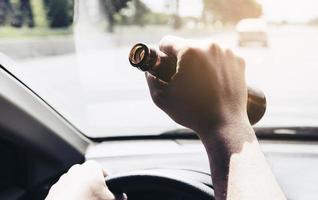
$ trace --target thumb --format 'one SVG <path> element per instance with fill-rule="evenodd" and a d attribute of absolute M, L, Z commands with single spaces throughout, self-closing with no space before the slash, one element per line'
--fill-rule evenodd
<path fill-rule="evenodd" d="M 168 89 L 168 83 L 165 82 L 157 78 L 151 74 L 150 73 L 146 73 L 146 77 L 148 84 L 149 89 L 151 97 L 154 103 L 160 108 L 165 104 L 164 101 L 163 96 L 167 95 Z"/>
<path fill-rule="evenodd" d="M 166 88 L 168 85 L 168 83 L 161 80 L 148 72 L 145 73 L 145 74 L 148 85 L 150 91 L 158 90 L 162 90 Z"/>

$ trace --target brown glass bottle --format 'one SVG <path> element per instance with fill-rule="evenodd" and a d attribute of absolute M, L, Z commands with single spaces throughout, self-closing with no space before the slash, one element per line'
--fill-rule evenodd
<path fill-rule="evenodd" d="M 176 72 L 176 60 L 168 56 L 162 52 L 150 47 L 141 43 L 137 43 L 139 44 L 134 45 L 130 52 L 129 57 L 129 61 L 131 65 L 143 71 L 147 71 L 162 80 L 168 82 L 171 78 Z M 263 116 L 266 110 L 266 99 L 264 94 L 261 90 L 257 90 L 248 86 L 248 93 L 247 112 L 250 123 L 253 124 L 257 123 Z"/>

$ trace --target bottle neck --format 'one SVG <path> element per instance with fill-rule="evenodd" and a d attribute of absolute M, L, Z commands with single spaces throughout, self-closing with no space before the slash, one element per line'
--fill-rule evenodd
<path fill-rule="evenodd" d="M 153 70 L 159 58 L 159 56 L 157 52 L 154 48 L 148 47 L 148 55 L 144 64 L 143 69 L 140 69 L 144 71 L 149 71 Z"/>

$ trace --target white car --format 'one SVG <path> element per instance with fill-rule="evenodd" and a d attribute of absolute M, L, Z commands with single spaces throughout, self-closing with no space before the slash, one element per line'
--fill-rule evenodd
<path fill-rule="evenodd" d="M 238 34 L 238 44 L 239 46 L 243 46 L 248 43 L 255 42 L 259 43 L 263 46 L 268 46 L 267 26 L 265 21 L 261 19 L 257 18 L 251 18 L 247 19 L 244 19 L 237 23 L 236 30 Z"/>

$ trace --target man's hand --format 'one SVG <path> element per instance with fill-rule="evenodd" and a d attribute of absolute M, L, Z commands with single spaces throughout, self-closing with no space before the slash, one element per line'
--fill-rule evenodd
<path fill-rule="evenodd" d="M 64 199 L 71 200 L 115 200 L 115 196 L 110 192 L 106 185 L 105 181 L 106 173 L 101 166 L 97 163 L 93 161 L 88 161 L 81 165 L 77 164 L 70 168 L 68 172 L 60 177 L 59 181 L 52 186 L 46 199 L 47 200 L 60 200 Z"/>
<path fill-rule="evenodd" d="M 246 107 L 247 101 L 247 90 L 245 82 L 245 64 L 243 59 L 234 55 L 231 50 L 223 50 L 216 44 L 201 45 L 194 42 L 175 37 L 168 36 L 164 38 L 160 43 L 159 49 L 169 56 L 177 59 L 177 72 L 169 83 L 162 82 L 147 72 L 147 79 L 152 98 L 156 105 L 166 112 L 173 120 L 182 125 L 192 129 L 201 134 L 200 137 L 205 137 L 204 133 L 213 128 L 227 123 L 231 123 L 231 119 L 236 118 L 248 122 Z"/>
<path fill-rule="evenodd" d="M 168 114 L 173 120 L 182 125 L 192 129 L 197 132 L 205 147 L 208 155 L 215 192 L 216 200 L 255 200 L 253 199 L 264 200 L 273 199 L 280 200 L 284 200 L 285 197 L 274 177 L 259 146 L 256 136 L 248 120 L 247 111 L 247 90 L 245 82 L 245 64 L 243 60 L 232 53 L 231 50 L 224 50 L 215 44 L 198 44 L 195 42 L 173 37 L 165 37 L 160 44 L 160 50 L 177 61 L 177 72 L 168 83 L 162 81 L 147 73 L 146 76 L 152 98 L 156 105 Z"/>

